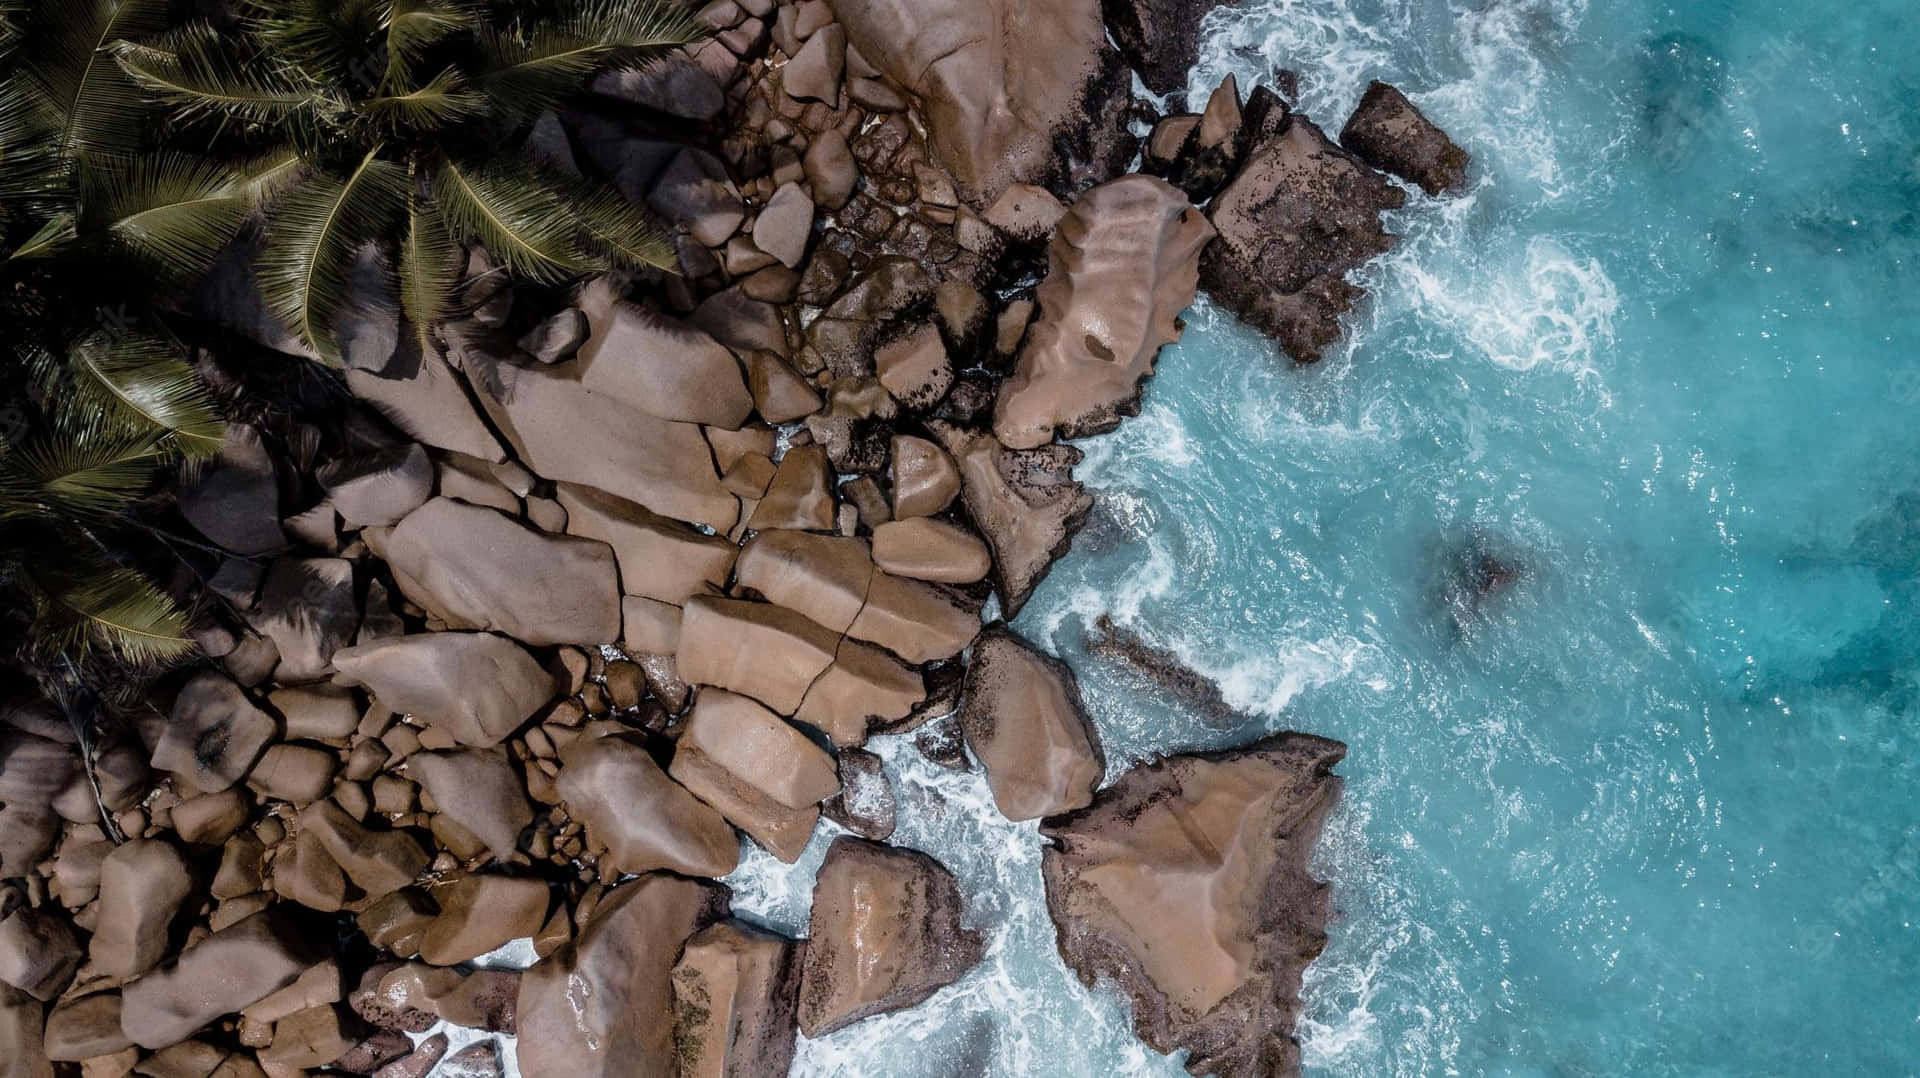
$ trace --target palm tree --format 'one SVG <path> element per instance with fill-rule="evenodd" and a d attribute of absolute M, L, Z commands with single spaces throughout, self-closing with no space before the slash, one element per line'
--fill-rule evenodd
<path fill-rule="evenodd" d="M 250 186 L 267 214 L 264 248 L 256 267 L 269 306 L 324 360 L 338 363 L 337 322 L 353 297 L 352 279 L 368 248 L 380 253 L 389 288 L 420 346 L 430 348 L 433 324 L 448 312 L 459 274 L 458 243 L 477 243 L 513 274 L 550 283 L 612 264 L 672 266 L 672 250 L 645 215 L 609 188 L 536 168 L 514 148 L 541 110 L 579 89 L 598 72 L 642 67 L 701 37 L 700 25 L 674 0 L 558 0 L 493 8 L 471 0 L 241 0 L 232 24 L 191 23 L 145 43 L 131 38 L 113 47 L 123 73 L 173 110 L 178 132 L 203 137 L 212 148 L 265 161 Z"/>
<path fill-rule="evenodd" d="M 0 412 L 0 582 L 29 614 L 31 649 L 61 661 L 68 672 L 95 652 L 133 666 L 174 659 L 190 651 L 185 613 L 135 567 L 129 553 L 153 542 L 129 540 L 130 511 L 150 491 L 157 473 L 180 459 L 205 458 L 222 446 L 224 426 L 179 345 L 149 323 L 146 301 L 202 271 L 244 226 L 254 194 L 247 175 L 192 157 L 157 151 L 154 118 L 141 90 L 116 64 L 107 46 L 164 30 L 165 0 L 46 0 L 38 6 L 0 4 L 0 317 L 9 329 L 0 350 L 9 402 Z"/>

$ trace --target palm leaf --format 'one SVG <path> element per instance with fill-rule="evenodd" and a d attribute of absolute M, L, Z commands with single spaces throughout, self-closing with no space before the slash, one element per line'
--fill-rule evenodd
<path fill-rule="evenodd" d="M 575 181 L 558 188 L 556 196 L 570 207 L 585 247 L 623 268 L 649 266 L 677 271 L 678 261 L 670 242 L 649 217 L 617 192 L 605 187 Z"/>
<path fill-rule="evenodd" d="M 152 434 L 132 435 L 102 417 L 80 418 L 69 413 L 31 442 L 0 458 L 0 520 L 33 517 L 86 521 L 111 519 L 143 495 L 156 469 L 172 456 L 163 439 Z"/>
<path fill-rule="evenodd" d="M 45 598 L 40 636 L 53 649 L 81 654 L 100 648 L 123 661 L 137 665 L 156 665 L 181 659 L 195 648 L 188 636 L 189 619 L 171 598 L 135 569 L 104 567 L 83 577 L 79 583 L 57 589 L 40 588 Z"/>
<path fill-rule="evenodd" d="M 65 191 L 68 171 L 59 151 L 60 116 L 38 81 L 16 71 L 0 81 L 0 201 L 13 203 L 54 198 Z"/>
<path fill-rule="evenodd" d="M 386 135 L 442 128 L 482 112 L 487 104 L 484 96 L 465 88 L 464 81 L 456 70 L 448 69 L 438 74 L 425 85 L 408 93 L 373 97 L 361 103 L 358 109 L 376 131 Z"/>
<path fill-rule="evenodd" d="M 82 206 L 91 231 L 97 227 L 111 246 L 130 254 L 150 270 L 174 280 L 204 272 L 244 226 L 250 209 L 242 177 L 213 161 L 176 154 L 152 154 L 81 171 Z"/>
<path fill-rule="evenodd" d="M 437 207 L 456 238 L 479 241 L 489 253 L 516 274 L 541 281 L 555 281 L 588 268 L 577 243 L 579 234 L 570 206 L 526 168 L 506 161 L 469 168 L 448 160 L 435 170 L 433 188 Z"/>
<path fill-rule="evenodd" d="M 151 333 L 101 331 L 85 336 L 68 351 L 69 367 L 73 375 L 76 403 L 125 418 L 133 432 L 166 432 L 182 454 L 190 459 L 210 457 L 224 445 L 225 430 L 210 397 L 191 367 L 179 357 L 177 345 Z"/>
<path fill-rule="evenodd" d="M 483 26 L 475 36 L 487 69 L 475 82 L 505 115 L 529 116 L 575 90 L 600 71 L 644 67 L 674 50 L 703 40 L 706 31 L 689 9 L 671 0 L 590 0 L 572 5 L 560 18 L 501 28 Z"/>
<path fill-rule="evenodd" d="M 476 15 L 470 10 L 436 0 L 392 0 L 387 19 L 387 63 L 381 86 L 388 94 L 400 93 L 406 85 L 412 69 L 429 47 L 453 34 L 473 29 Z"/>
<path fill-rule="evenodd" d="M 39 230 L 8 255 L 10 260 L 27 260 L 51 257 L 68 248 L 77 239 L 76 220 L 72 213 L 62 212 L 47 220 Z"/>
<path fill-rule="evenodd" d="M 289 78 L 283 69 L 254 58 L 250 50 L 237 47 L 230 35 L 223 35 L 206 23 L 195 23 L 176 29 L 152 44 L 118 42 L 112 52 L 121 69 L 138 85 L 174 110 L 182 119 L 216 118 L 221 121 L 272 125 L 325 104 L 325 99 L 312 85 Z"/>
<path fill-rule="evenodd" d="M 266 55 L 300 73 L 306 80 L 321 86 L 370 88 L 382 74 L 378 59 L 385 5 L 381 0 L 255 0 L 247 4 L 249 29 L 258 35 Z"/>
<path fill-rule="evenodd" d="M 458 279 L 459 251 L 439 214 L 416 197 L 409 200 L 407 230 L 399 245 L 398 279 L 402 312 L 409 322 L 417 344 L 424 355 L 431 351 L 431 328 L 445 314 Z"/>
<path fill-rule="evenodd" d="M 161 32 L 166 26 L 167 0 L 42 0 L 39 23 L 44 32 L 36 36 L 33 48 L 22 58 L 59 117 L 56 144 L 62 157 L 85 151 L 130 152 L 137 149 L 151 133 L 144 122 L 145 102 L 141 90 L 113 59 L 108 46 L 121 39 L 136 40 Z"/>
<path fill-rule="evenodd" d="M 270 307 L 321 357 L 331 363 L 339 362 L 339 351 L 334 338 L 333 321 L 349 300 L 349 275 L 361 246 L 386 234 L 404 212 L 406 174 L 398 165 L 377 159 L 378 146 L 345 178 L 320 173 L 310 177 L 277 203 L 270 219 L 265 247 L 257 264 L 258 279 Z"/>

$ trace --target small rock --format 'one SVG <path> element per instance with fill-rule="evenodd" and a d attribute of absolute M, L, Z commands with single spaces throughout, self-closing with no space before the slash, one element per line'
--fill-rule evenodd
<path fill-rule="evenodd" d="M 267 700 L 281 715 L 284 723 L 283 734 L 286 738 L 324 740 L 350 737 L 355 731 L 361 718 L 361 709 L 350 689 L 325 684 L 282 688 L 270 693 Z"/>
<path fill-rule="evenodd" d="M 355 528 L 394 524 L 427 500 L 433 491 L 434 468 L 423 447 L 411 441 L 402 446 L 328 464 L 315 477 L 328 491 L 329 502 L 349 527 Z"/>
<path fill-rule="evenodd" d="M 784 66 L 781 85 L 785 92 L 795 99 L 821 101 L 833 108 L 838 108 L 845 57 L 846 39 L 844 30 L 836 24 L 828 26 L 809 38 L 795 56 Z"/>
<path fill-rule="evenodd" d="M 1082 705 L 1075 676 L 1065 664 L 1040 652 L 1002 624 L 986 629 L 976 642 L 966 672 L 959 717 L 970 751 L 982 762 L 998 809 L 1011 820 L 1023 820 L 1055 815 L 1087 806 L 1104 774 L 1105 762 L 1098 734 Z"/>
<path fill-rule="evenodd" d="M 303 833 L 314 835 L 329 855 L 355 884 L 370 897 L 377 898 L 411 884 L 428 866 L 430 856 L 417 840 L 403 831 L 380 831 L 364 827 L 331 801 L 319 801 L 302 811 L 300 820 Z"/>
<path fill-rule="evenodd" d="M 896 824 L 896 800 L 880 757 L 863 749 L 845 748 L 840 750 L 837 765 L 842 791 L 824 803 L 823 812 L 829 819 L 863 837 L 882 842 L 893 834 Z"/>
<path fill-rule="evenodd" d="M 334 753 L 313 744 L 283 743 L 270 746 L 247 777 L 252 788 L 268 797 L 303 805 L 324 798 L 330 789 L 339 766 L 339 759 Z"/>
<path fill-rule="evenodd" d="M 1066 211 L 1066 207 L 1046 189 L 1029 184 L 1013 184 L 1008 187 L 983 214 L 985 220 L 1019 242 L 1037 242 L 1047 238 Z"/>
<path fill-rule="evenodd" d="M 897 435 L 892 439 L 890 455 L 894 518 L 901 519 L 933 515 L 944 511 L 961 489 L 961 481 L 958 469 L 953 460 L 941 447 L 925 439 L 906 435 Z"/>
<path fill-rule="evenodd" d="M 457 965 L 484 955 L 515 939 L 533 936 L 545 923 L 551 902 L 547 883 L 536 879 L 485 874 L 460 877 L 433 890 L 432 897 L 441 910 L 420 936 L 420 958 L 430 964 L 445 966 Z"/>
<path fill-rule="evenodd" d="M 783 528 L 823 531 L 831 531 L 834 527 L 833 477 L 829 470 L 826 450 L 818 446 L 800 446 L 789 450 L 780 462 L 772 483 L 756 508 L 748 526 L 756 530 Z"/>
<path fill-rule="evenodd" d="M 845 137 L 836 129 L 829 129 L 812 138 L 802 162 L 815 204 L 828 211 L 837 211 L 847 203 L 859 181 L 859 171 Z"/>
<path fill-rule="evenodd" d="M 818 410 L 822 402 L 818 392 L 787 363 L 772 352 L 756 351 L 748 355 L 748 378 L 757 411 L 770 423 L 784 423 L 802 418 Z"/>
<path fill-rule="evenodd" d="M 923 411 L 938 403 L 953 384 L 953 370 L 939 329 L 930 323 L 874 350 L 874 360 L 880 382 L 893 397 L 909 410 Z"/>
<path fill-rule="evenodd" d="M 44 1002 L 57 998 L 70 984 L 83 956 L 83 952 L 66 917 L 52 911 L 22 906 L 0 920 L 0 982 Z"/>
<path fill-rule="evenodd" d="M 681 1047 L 679 1078 L 735 1078 L 784 1076 L 790 1068 L 795 1042 L 795 1014 L 799 982 L 797 943 L 735 919 L 709 925 L 689 939 L 671 974 L 676 1045 Z"/>
<path fill-rule="evenodd" d="M 1356 109 L 1339 136 L 1341 146 L 1377 168 L 1418 184 L 1429 195 L 1457 192 L 1465 188 L 1470 156 L 1393 86 L 1378 80 L 1371 82 Z"/>
<path fill-rule="evenodd" d="M 105 991 L 77 998 L 69 997 L 57 1004 L 48 1015 L 44 1035 L 44 1046 L 49 1059 L 58 1062 L 77 1062 L 122 1052 L 133 1045 L 121 1028 L 122 1001 L 118 991 Z"/>
<path fill-rule="evenodd" d="M 813 202 L 798 184 L 789 182 L 779 188 L 761 211 L 754 226 L 753 237 L 755 244 L 790 268 L 797 268 L 804 262 L 812 225 L 814 209 Z"/>

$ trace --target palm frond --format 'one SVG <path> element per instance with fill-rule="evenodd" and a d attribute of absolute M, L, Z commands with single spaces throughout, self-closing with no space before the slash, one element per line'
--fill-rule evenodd
<path fill-rule="evenodd" d="M 305 79 L 321 86 L 371 88 L 381 76 L 381 37 L 385 6 L 384 0 L 253 0 L 246 4 L 249 28 L 258 35 L 267 56 L 298 71 Z"/>
<path fill-rule="evenodd" d="M 77 238 L 76 220 L 71 212 L 61 212 L 46 220 L 41 228 L 8 255 L 10 260 L 28 260 L 52 257 L 70 246 Z"/>
<path fill-rule="evenodd" d="M 706 32 L 689 9 L 671 0 L 589 0 L 572 5 L 560 18 L 501 28 L 483 26 L 475 36 L 487 69 L 475 82 L 508 115 L 528 116 L 581 87 L 591 76 L 606 70 L 639 68 L 659 60 L 675 49 L 702 41 Z"/>
<path fill-rule="evenodd" d="M 120 513 L 144 494 L 156 469 L 168 461 L 172 454 L 164 439 L 154 434 L 135 435 L 100 416 L 80 417 L 69 411 L 52 428 L 0 458 L 0 520 L 37 517 L 82 521 L 107 520 Z"/>
<path fill-rule="evenodd" d="M 64 192 L 69 171 L 59 151 L 59 114 L 38 81 L 16 70 L 0 80 L 0 202 L 14 203 L 53 198 Z"/>
<path fill-rule="evenodd" d="M 203 273 L 244 226 L 250 209 L 242 177 L 215 162 L 178 154 L 151 154 L 81 170 L 82 207 L 91 230 L 97 227 L 112 247 L 129 254 L 150 271 L 172 280 Z"/>
<path fill-rule="evenodd" d="M 224 445 L 225 430 L 210 396 L 191 367 L 179 355 L 179 346 L 153 333 L 98 331 L 82 338 L 68 352 L 77 405 L 98 410 L 105 416 L 120 415 L 129 424 L 129 434 L 165 432 L 184 457 L 191 459 L 210 457 Z"/>
<path fill-rule="evenodd" d="M 451 35 L 473 29 L 476 21 L 472 10 L 438 0 L 392 0 L 386 22 L 387 58 L 381 88 L 387 94 L 403 93 L 413 68 L 430 47 Z"/>
<path fill-rule="evenodd" d="M 42 0 L 39 23 L 44 29 L 22 59 L 59 115 L 57 149 L 64 157 L 83 152 L 133 152 L 151 133 L 144 122 L 145 100 L 142 91 L 116 63 L 109 48 L 115 41 L 142 39 L 165 30 L 168 5 L 165 0 Z"/>
<path fill-rule="evenodd" d="M 404 213 L 406 172 L 397 165 L 377 158 L 378 146 L 345 178 L 322 173 L 310 177 L 278 202 L 269 223 L 265 247 L 257 264 L 258 279 L 270 307 L 321 357 L 331 363 L 339 362 L 339 350 L 334 338 L 333 322 L 348 300 L 350 272 L 361 246 L 387 234 Z"/>
<path fill-rule="evenodd" d="M 113 46 L 113 55 L 122 70 L 138 85 L 185 120 L 213 117 L 222 123 L 235 122 L 270 125 L 324 105 L 325 99 L 312 84 L 289 78 L 284 69 L 255 57 L 249 49 L 238 47 L 230 35 L 223 35 L 206 23 L 194 23 L 178 28 L 151 44 L 122 41 Z"/>
<path fill-rule="evenodd" d="M 464 81 L 457 71 L 447 68 L 419 88 L 407 93 L 372 97 L 359 104 L 359 110 L 376 131 L 383 134 L 429 131 L 447 126 L 483 112 L 486 106 L 485 96 L 466 88 Z"/>
<path fill-rule="evenodd" d="M 401 308 L 423 354 L 431 350 L 431 328 L 446 312 L 458 280 L 459 252 L 439 214 L 417 197 L 409 200 L 407 230 L 399 245 L 398 274 Z"/>
<path fill-rule="evenodd" d="M 187 635 L 189 618 L 170 597 L 135 569 L 104 566 L 74 584 L 56 589 L 40 588 L 43 596 L 39 637 L 52 650 L 84 655 L 97 648 L 133 665 L 158 665 L 179 660 L 192 653 L 194 645 Z"/>
<path fill-rule="evenodd" d="M 670 270 L 677 270 L 677 257 L 667 237 L 646 214 L 610 188 L 574 181 L 562 187 L 556 185 L 556 196 L 569 206 L 586 248 L 622 268 L 649 266 Z"/>
<path fill-rule="evenodd" d="M 579 235 L 571 207 L 531 171 L 508 160 L 470 168 L 448 160 L 435 170 L 433 188 L 436 204 L 456 239 L 480 241 L 491 255 L 517 274 L 540 281 L 555 281 L 588 268 L 577 240 Z"/>

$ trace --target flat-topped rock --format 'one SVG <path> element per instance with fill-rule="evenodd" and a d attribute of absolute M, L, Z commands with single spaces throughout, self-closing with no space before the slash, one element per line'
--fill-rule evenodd
<path fill-rule="evenodd" d="M 464 378 L 438 353 L 409 350 L 372 369 L 349 362 L 344 376 L 351 392 L 412 439 L 429 446 L 489 461 L 506 460 L 506 453 L 498 438 L 490 431 L 468 395 Z"/>
<path fill-rule="evenodd" d="M 422 445 L 410 442 L 322 467 L 316 478 L 327 488 L 329 501 L 346 525 L 354 528 L 394 524 L 427 500 L 433 493 L 434 467 Z"/>
<path fill-rule="evenodd" d="M 726 913 L 727 891 L 718 885 L 664 874 L 650 874 L 617 886 L 598 903 L 576 937 L 530 968 L 523 976 L 518 1004 L 518 1063 L 522 1075 L 565 1075 L 569 1078 L 680 1078 L 675 1040 L 673 971 L 688 938 Z"/>
<path fill-rule="evenodd" d="M 617 640 L 620 629 L 620 586 L 613 550 L 602 542 L 535 531 L 499 512 L 447 498 L 435 498 L 402 520 L 386 541 L 385 557 L 402 592 L 455 629 L 497 630 L 531 645 L 564 643 L 597 644 Z"/>
<path fill-rule="evenodd" d="M 679 605 L 695 594 L 718 593 L 724 586 L 739 549 L 723 537 L 702 533 L 686 524 L 655 513 L 639 505 L 588 486 L 560 482 L 555 496 L 567 514 L 568 532 L 605 543 L 613 549 L 619 569 L 622 593 Z"/>
<path fill-rule="evenodd" d="M 1040 832 L 1050 840 L 1041 864 L 1061 955 L 1086 984 L 1113 982 L 1131 999 L 1135 1032 L 1156 1051 L 1189 1050 L 1188 1069 L 1229 1078 L 1266 1078 L 1299 1074 L 1299 1045 L 1291 1034 L 1297 1020 L 1302 971 L 1324 948 L 1329 890 L 1307 873 L 1308 859 L 1342 783 L 1329 772 L 1346 754 L 1343 744 L 1309 735 L 1284 732 L 1235 750 L 1169 757 L 1137 766 L 1116 780 L 1086 809 L 1044 821 Z"/>
<path fill-rule="evenodd" d="M 1040 314 L 1029 329 L 1013 375 L 1000 388 L 993 421 L 996 437 L 1011 448 L 1034 448 L 1060 437 L 1076 438 L 1112 430 L 1123 416 L 1138 414 L 1141 381 L 1152 374 L 1159 348 L 1178 339 L 1182 328 L 1179 316 L 1194 299 L 1201 250 L 1214 235 L 1212 224 L 1174 187 L 1152 177 L 1131 175 L 1103 184 L 1082 194 L 1058 226 L 1048 246 L 1048 274 L 1035 291 Z"/>
<path fill-rule="evenodd" d="M 811 685 L 832 662 L 839 642 L 837 634 L 792 610 L 770 604 L 697 596 L 684 607 L 677 664 L 680 675 L 690 683 L 711 685 L 749 696 L 785 715 L 797 710 Z"/>
<path fill-rule="evenodd" d="M 754 591 L 772 603 L 797 611 L 835 633 L 845 633 L 862 611 L 875 568 L 865 540 L 781 529 L 759 531 L 741 550 L 736 572 L 737 586 Z"/>
<path fill-rule="evenodd" d="M 270 742 L 278 736 L 278 726 L 272 717 L 255 705 L 242 688 L 224 675 L 211 671 L 197 674 L 181 688 L 151 762 L 155 769 L 176 773 L 198 790 L 211 793 L 225 790 L 244 778 Z"/>
<path fill-rule="evenodd" d="M 1340 145 L 1376 168 L 1415 183 L 1430 195 L 1461 191 L 1466 185 L 1470 156 L 1393 86 L 1375 79 L 1370 85 L 1339 136 Z"/>
<path fill-rule="evenodd" d="M 824 732 L 838 748 L 862 744 L 872 730 L 904 719 L 926 696 L 924 681 L 919 671 L 902 663 L 886 650 L 850 638 L 841 640 L 833 662 L 810 687 L 793 717 Z M 978 628 L 977 616 L 971 615 L 973 628 Z"/>
<path fill-rule="evenodd" d="M 579 740 L 562 754 L 557 788 L 571 815 L 585 826 L 589 845 L 606 850 L 598 863 L 618 873 L 641 873 L 664 869 L 690 876 L 720 877 L 737 866 L 740 843 L 725 817 L 667 776 L 641 742 L 624 735 Z"/>
<path fill-rule="evenodd" d="M 524 780 L 516 770 L 508 753 L 500 746 L 417 753 L 407 758 L 407 771 L 433 799 L 436 808 L 480 840 L 497 860 L 513 859 L 521 833 L 534 821 L 534 810 L 528 798 Z"/>
<path fill-rule="evenodd" d="M 868 1017 L 913 1006 L 955 981 L 978 963 L 984 948 L 979 934 L 963 926 L 964 903 L 953 875 L 925 853 L 843 836 L 832 843 L 816 877 L 802 977 L 798 1017 L 800 1028 L 808 1037 L 819 1037 Z"/>
<path fill-rule="evenodd" d="M 749 526 L 755 530 L 788 529 L 827 531 L 833 529 L 835 522 L 834 484 L 825 449 L 817 444 L 791 448 L 782 459 L 769 486 L 750 519 Z"/>
<path fill-rule="evenodd" d="M 880 524 L 873 529 L 872 550 L 876 564 L 889 574 L 922 580 L 958 584 L 971 583 L 985 578 L 992 567 L 991 555 L 984 541 L 967 529 L 948 521 L 926 517 L 910 517 Z"/>
<path fill-rule="evenodd" d="M 85 953 L 64 913 L 23 906 L 0 918 L 0 987 L 11 987 L 39 1001 L 50 1001 L 61 995 L 71 983 Z"/>
<path fill-rule="evenodd" d="M 702 688 L 683 727 L 668 774 L 774 855 L 791 864 L 797 858 L 818 822 L 818 802 L 839 790 L 832 758 L 777 716 L 749 698 L 712 688 Z"/>
<path fill-rule="evenodd" d="M 1013 450 L 1001 445 L 992 435 L 936 421 L 928 426 L 955 460 L 963 479 L 963 501 L 994 555 L 994 582 L 1005 617 L 1014 618 L 1055 560 L 1067 551 L 1074 532 L 1093 506 L 1093 497 L 1071 478 L 1071 469 L 1082 457 L 1076 448 L 1057 444 L 1033 450 Z"/>
<path fill-rule="evenodd" d="M 303 833 L 312 835 L 351 881 L 369 898 L 378 898 L 411 884 L 429 865 L 432 858 L 418 840 L 405 831 L 373 828 L 362 825 L 332 801 L 316 801 L 301 812 L 299 822 Z"/>
<path fill-rule="evenodd" d="M 419 943 L 419 958 L 432 965 L 451 966 L 471 961 L 516 939 L 533 936 L 546 922 L 552 900 L 547 883 L 539 879 L 486 873 L 456 877 L 429 892 L 439 911 L 422 931 Z"/>
<path fill-rule="evenodd" d="M 679 1078 L 786 1078 L 795 1048 L 800 944 L 736 919 L 711 924 L 689 939 L 671 975 L 674 1000 L 675 1044 L 679 1051 Z"/>
<path fill-rule="evenodd" d="M 975 643 L 963 684 L 959 720 L 969 749 L 983 766 L 998 810 L 1009 819 L 1024 820 L 1054 815 L 1088 805 L 1105 772 L 1105 762 L 1099 735 L 1083 706 L 1074 674 L 1063 662 L 1042 653 L 1002 624 L 989 627 Z"/>
<path fill-rule="evenodd" d="M 485 633 L 440 632 L 385 639 L 343 650 L 335 655 L 335 664 L 343 681 L 368 688 L 385 706 L 442 728 L 461 743 L 484 748 L 498 743 L 555 696 L 554 676 L 524 648 L 508 638 Z"/>
<path fill-rule="evenodd" d="M 732 529 L 740 513 L 737 499 L 721 487 L 712 455 L 698 425 L 658 418 L 638 411 L 625 400 L 587 388 L 577 378 L 577 364 L 536 370 L 474 352 L 467 353 L 484 406 L 527 465 L 545 478 L 594 486 L 674 519 L 703 524 L 722 532 Z"/>
<path fill-rule="evenodd" d="M 1314 362 L 1340 334 L 1340 318 L 1355 305 L 1362 291 L 1345 279 L 1348 272 L 1392 247 L 1393 239 L 1380 222 L 1380 213 L 1404 205 L 1405 193 L 1355 156 L 1331 143 L 1317 126 L 1300 116 L 1291 116 L 1282 131 L 1251 148 L 1239 173 L 1209 204 L 1208 215 L 1220 236 L 1202 253 L 1200 285 L 1252 327 L 1271 336 L 1298 362 Z"/>
<path fill-rule="evenodd" d="M 307 947 L 290 923 L 271 910 L 254 914 L 208 936 L 182 953 L 178 959 L 126 985 L 122 992 L 122 1026 L 128 1038 L 145 1049 L 160 1049 L 183 1041 L 219 1017 L 239 1011 L 292 983 L 313 964 Z"/>
<path fill-rule="evenodd" d="M 622 301 L 586 304 L 591 333 L 574 361 L 582 388 L 615 399 L 642 413 L 665 420 L 737 428 L 749 416 L 753 404 L 734 354 L 704 331 Z"/>

